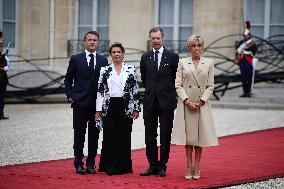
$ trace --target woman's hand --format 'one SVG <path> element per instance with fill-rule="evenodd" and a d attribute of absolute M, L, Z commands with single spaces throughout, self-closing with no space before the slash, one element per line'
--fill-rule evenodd
<path fill-rule="evenodd" d="M 139 116 L 139 112 L 135 111 L 132 113 L 132 117 L 134 120 L 138 118 Z"/>
<path fill-rule="evenodd" d="M 101 117 L 102 116 L 102 112 L 101 111 L 97 111 L 95 115 L 96 120 L 97 119 Z"/>
<path fill-rule="evenodd" d="M 206 102 L 200 99 L 199 102 L 199 106 L 203 106 L 205 103 Z"/>
<path fill-rule="evenodd" d="M 198 103 L 194 102 L 189 102 L 191 101 L 187 100 L 186 99 L 185 104 L 189 109 L 190 111 L 194 112 L 198 111 L 200 107 L 199 102 Z"/>

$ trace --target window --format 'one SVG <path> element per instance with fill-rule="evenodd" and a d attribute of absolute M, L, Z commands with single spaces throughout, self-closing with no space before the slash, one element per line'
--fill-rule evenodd
<path fill-rule="evenodd" d="M 77 0 L 76 2 L 77 14 L 77 19 L 75 35 L 78 39 L 83 39 L 84 34 L 89 31 L 92 30 L 98 31 L 100 35 L 100 39 L 104 40 L 108 39 L 108 34 L 109 12 L 109 0 Z"/>
<path fill-rule="evenodd" d="M 284 35 L 284 15 L 282 11 L 284 10 L 284 1 L 282 0 L 273 0 L 271 1 L 270 18 L 270 32 L 269 30 L 270 36 L 277 35 L 281 34 Z"/>
<path fill-rule="evenodd" d="M 17 19 L 16 10 L 16 0 L 2 0 L 2 7 L 3 11 L 1 11 L 3 15 L 1 15 L 3 22 L 3 42 L 4 47 L 8 47 L 7 46 L 10 41 L 10 48 L 15 48 L 16 46 L 16 17 Z M 1 4 L 1 0 L 0 2 Z"/>
<path fill-rule="evenodd" d="M 282 0 L 244 0 L 244 16 L 245 20 L 250 20 L 250 21 L 252 25 L 251 32 L 252 34 L 261 38 L 266 38 L 270 36 L 284 34 L 284 14 L 280 13 L 284 10 L 284 1 Z"/>
<path fill-rule="evenodd" d="M 187 38 L 192 34 L 192 30 L 193 22 L 192 24 L 193 16 L 193 5 L 191 0 L 180 0 L 179 6 L 180 4 L 179 13 L 179 28 L 178 33 L 179 31 L 178 39 L 181 40 L 187 40 Z"/>
<path fill-rule="evenodd" d="M 192 29 L 193 5 L 193 1 L 191 0 L 157 0 L 156 2 L 155 0 L 156 14 L 155 25 L 162 27 L 164 31 L 165 35 L 165 40 L 186 40 L 192 33 Z"/>

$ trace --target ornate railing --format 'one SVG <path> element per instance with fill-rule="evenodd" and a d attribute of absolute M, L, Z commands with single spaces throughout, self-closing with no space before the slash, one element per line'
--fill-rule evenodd
<path fill-rule="evenodd" d="M 29 60 L 22 57 L 18 57 L 18 60 L 13 61 L 12 64 L 15 63 L 24 62 L 26 66 L 31 67 L 25 71 L 9 74 L 9 90 L 7 95 L 10 97 L 16 98 L 22 101 L 35 101 L 39 98 L 46 95 L 60 93 L 64 93 L 64 85 L 63 83 L 64 75 L 43 68 L 37 63 L 43 60 L 48 61 L 51 59 L 37 59 Z M 227 44 L 226 41 L 236 41 L 242 38 L 242 34 L 234 34 L 222 37 L 212 42 L 204 48 L 204 56 L 214 59 L 215 71 L 215 80 L 216 86 L 214 92 L 216 99 L 218 99 L 220 95 L 218 94 L 224 95 L 227 90 L 233 89 L 241 86 L 240 81 L 239 67 L 236 63 L 235 53 L 235 44 Z M 257 55 L 258 61 L 255 70 L 255 82 L 264 82 L 268 81 L 273 82 L 283 82 L 284 78 L 284 35 L 278 35 L 276 36 L 272 36 L 266 39 L 263 39 L 253 36 L 256 42 L 258 49 Z M 186 41 L 165 41 L 165 47 L 180 54 L 180 56 L 187 56 Z M 68 55 L 74 54 L 83 50 L 83 42 L 80 40 L 70 40 L 68 43 Z M 109 40 L 104 40 L 100 41 L 99 54 L 106 54 L 109 44 Z M 143 50 L 131 49 L 130 54 L 137 53 L 138 58 L 143 52 Z M 137 62 L 138 64 L 140 60 L 133 60 L 129 63 Z M 24 80 L 30 85 L 27 86 L 23 85 Z M 69 57 L 61 57 L 67 61 L 68 61 Z M 148 50 L 150 46 L 148 42 Z"/>

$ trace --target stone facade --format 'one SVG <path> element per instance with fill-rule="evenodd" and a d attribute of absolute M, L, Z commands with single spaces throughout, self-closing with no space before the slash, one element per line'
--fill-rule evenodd
<path fill-rule="evenodd" d="M 26 58 L 67 57 L 67 40 L 75 38 L 74 34 L 75 28 L 75 0 L 27 0 L 23 1 L 19 1 L 19 28 L 18 37 L 19 49 L 17 49 L 18 54 Z M 148 30 L 153 26 L 155 14 L 154 0 L 141 0 L 137 1 L 129 0 L 110 0 L 109 6 L 109 38 L 110 42 L 119 41 L 127 48 L 127 52 L 138 52 L 130 49 L 147 50 Z M 207 45 L 218 38 L 230 34 L 234 34 L 241 33 L 243 29 L 242 8 L 242 0 L 229 1 L 225 0 L 193 0 L 193 33 L 200 33 L 205 39 Z M 140 58 L 136 55 L 128 55 L 125 60 L 136 60 Z M 235 38 L 223 40 L 223 44 L 234 44 Z M 52 7 L 50 2 L 54 2 L 54 10 L 50 11 Z M 225 51 L 221 53 L 230 54 L 234 52 Z M 52 23 L 52 18 L 54 19 L 54 26 Z M 51 12 L 55 15 L 52 17 Z"/>
<path fill-rule="evenodd" d="M 153 26 L 154 8 L 153 6 L 154 4 L 152 0 L 141 0 L 137 1 L 129 0 L 110 0 L 110 10 L 109 31 L 110 43 L 117 41 L 121 42 L 126 48 L 126 53 L 138 52 L 134 49 L 141 50 L 146 50 L 148 37 L 148 30 Z M 134 54 L 132 55 L 130 54 L 125 57 L 126 61 L 136 60 L 140 59 L 141 54 Z"/>
<path fill-rule="evenodd" d="M 49 38 L 48 39 L 49 31 L 49 12 L 47 7 L 49 7 L 49 0 L 25 0 L 25 2 L 21 1 L 19 3 L 19 24 L 18 41 L 19 45 L 18 54 L 26 58 L 38 58 L 47 57 L 49 50 L 48 46 Z"/>

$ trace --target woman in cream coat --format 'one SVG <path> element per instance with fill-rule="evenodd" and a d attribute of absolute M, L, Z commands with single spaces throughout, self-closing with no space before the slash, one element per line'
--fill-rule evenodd
<path fill-rule="evenodd" d="M 172 143 L 181 144 L 185 144 L 187 160 L 187 168 L 185 176 L 186 179 L 200 179 L 200 171 L 199 166 L 203 147 L 214 146 L 218 145 L 218 140 L 214 126 L 210 103 L 209 99 L 213 92 L 214 88 L 214 65 L 212 60 L 202 57 L 202 53 L 204 42 L 200 35 L 193 35 L 188 38 L 187 43 L 188 49 L 191 56 L 189 57 L 180 59 L 176 76 L 175 85 L 180 104 L 178 106 L 176 113 L 175 124 L 172 136 Z M 192 165 L 192 156 L 193 148 L 195 151 L 195 166 Z M 180 141 L 183 137 L 184 141 Z M 179 119 L 180 115 L 182 119 Z M 180 136 L 185 135 L 185 137 Z"/>

